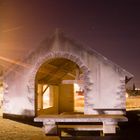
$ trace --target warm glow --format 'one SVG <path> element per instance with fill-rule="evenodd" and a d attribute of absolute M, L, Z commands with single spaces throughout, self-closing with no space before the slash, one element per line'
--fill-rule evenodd
<path fill-rule="evenodd" d="M 83 91 L 78 84 L 75 83 L 74 86 L 74 111 L 77 112 L 84 112 L 84 96 L 83 93 L 84 95 Z"/>
<path fill-rule="evenodd" d="M 79 89 L 80 88 L 78 84 L 74 83 L 74 92 L 78 91 Z"/>
<path fill-rule="evenodd" d="M 26 64 L 18 61 L 12 60 L 8 58 L 0 56 L 0 60 L 6 61 L 6 62 L 18 65 L 25 67 L 29 67 L 30 66 Z"/>
<path fill-rule="evenodd" d="M 45 92 L 43 94 L 43 109 L 48 108 L 52 106 L 51 100 L 50 89 L 48 86 L 49 85 L 44 85 L 43 88 L 43 92 L 45 89 Z M 47 89 L 46 90 L 46 88 L 47 88 Z"/>
<path fill-rule="evenodd" d="M 129 96 L 127 92 L 126 94 L 126 98 L 130 97 Z"/>
<path fill-rule="evenodd" d="M 134 110 L 138 109 L 139 111 L 140 107 L 140 96 L 128 96 L 128 98 L 126 100 L 126 109 L 129 110 Z"/>
<path fill-rule="evenodd" d="M 4 100 L 3 99 L 3 87 L 0 87 L 0 101 Z"/>
<path fill-rule="evenodd" d="M 135 90 L 140 90 L 140 88 L 135 88 Z"/>

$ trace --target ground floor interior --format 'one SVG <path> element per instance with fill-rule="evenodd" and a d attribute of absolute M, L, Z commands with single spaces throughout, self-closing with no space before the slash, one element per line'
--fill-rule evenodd
<path fill-rule="evenodd" d="M 64 85 L 63 84 L 61 85 L 45 85 L 39 84 L 38 87 L 37 105 L 37 111 L 38 115 L 43 114 L 58 114 L 67 113 L 80 112 L 80 113 L 84 112 L 84 98 L 83 94 L 79 95 L 75 90 L 77 87 L 77 85 L 68 84 Z"/>
<path fill-rule="evenodd" d="M 36 115 L 47 114 L 53 114 L 72 113 L 76 113 L 74 112 L 83 113 L 84 111 L 84 89 L 82 88 L 83 84 L 81 79 L 82 73 L 82 72 L 76 63 L 64 58 L 56 58 L 48 61 L 43 64 L 42 65 L 39 69 L 36 76 L 36 85 L 35 83 L 36 89 L 35 93 L 36 97 Z"/>

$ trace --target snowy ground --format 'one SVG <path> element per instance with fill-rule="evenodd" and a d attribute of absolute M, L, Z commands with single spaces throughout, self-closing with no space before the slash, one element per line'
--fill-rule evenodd
<path fill-rule="evenodd" d="M 42 128 L 36 127 L 29 125 L 17 122 L 7 119 L 0 118 L 0 140 L 59 140 L 59 138 L 54 136 L 53 137 L 45 136 L 44 131 L 43 133 Z"/>

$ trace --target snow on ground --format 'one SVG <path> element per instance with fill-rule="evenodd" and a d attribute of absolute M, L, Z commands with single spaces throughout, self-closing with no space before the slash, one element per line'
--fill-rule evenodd
<path fill-rule="evenodd" d="M 29 125 L 21 123 L 7 119 L 0 118 L 0 140 L 59 140 L 59 138 L 54 136 L 50 137 L 51 136 L 45 136 L 44 132 L 43 132 L 42 128 L 36 127 Z"/>

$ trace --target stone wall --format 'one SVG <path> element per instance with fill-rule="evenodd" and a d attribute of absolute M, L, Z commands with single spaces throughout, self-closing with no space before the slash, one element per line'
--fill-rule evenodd
<path fill-rule="evenodd" d="M 107 108 L 110 109 L 125 109 L 125 76 L 131 77 L 133 76 L 118 66 L 114 64 L 101 55 L 95 51 L 83 47 L 73 41 L 66 38 L 61 34 L 60 35 L 56 34 L 43 42 L 38 49 L 32 52 L 22 63 L 26 65 L 14 66 L 5 76 L 5 82 L 8 86 L 8 92 L 4 94 L 4 113 L 34 116 L 35 114 L 35 82 L 36 74 L 38 70 L 42 64 L 50 59 L 55 58 L 65 58 L 70 60 L 76 63 L 79 67 L 82 70 L 83 74 L 81 78 L 84 81 L 83 86 L 85 93 L 85 114 L 96 114 L 101 113 L 97 109 Z"/>

